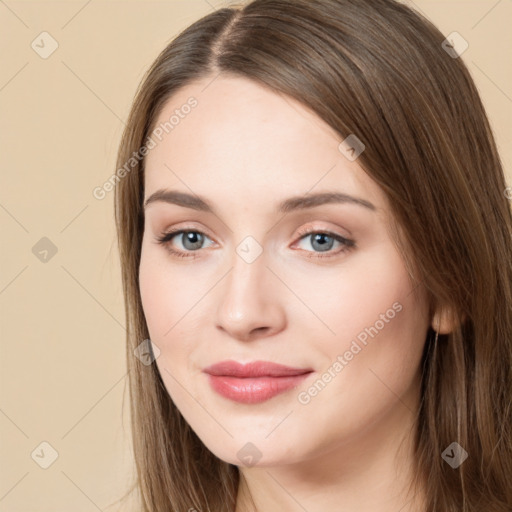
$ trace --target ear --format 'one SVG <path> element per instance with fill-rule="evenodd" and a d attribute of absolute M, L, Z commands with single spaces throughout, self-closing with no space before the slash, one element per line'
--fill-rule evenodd
<path fill-rule="evenodd" d="M 432 329 L 440 334 L 448 334 L 452 332 L 463 320 L 459 319 L 455 314 L 452 308 L 447 306 L 437 308 L 433 316 L 431 324 Z"/>

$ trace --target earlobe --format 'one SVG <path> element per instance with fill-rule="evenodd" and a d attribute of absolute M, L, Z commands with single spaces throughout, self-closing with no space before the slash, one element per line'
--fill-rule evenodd
<path fill-rule="evenodd" d="M 451 307 L 444 306 L 437 309 L 432 319 L 431 326 L 433 330 L 440 334 L 449 334 L 456 328 L 459 323 L 462 323 L 463 319 L 458 319 Z"/>

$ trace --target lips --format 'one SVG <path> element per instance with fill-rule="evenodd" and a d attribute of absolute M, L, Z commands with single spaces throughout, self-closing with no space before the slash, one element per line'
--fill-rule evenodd
<path fill-rule="evenodd" d="M 202 371 L 214 376 L 228 376 L 240 378 L 275 377 L 283 377 L 303 375 L 312 371 L 312 368 L 295 368 L 274 363 L 267 361 L 256 361 L 243 365 L 235 361 L 223 361 L 207 367 Z"/>
<path fill-rule="evenodd" d="M 295 368 L 265 361 L 257 361 L 243 365 L 235 361 L 224 361 L 208 367 L 203 370 L 208 376 L 209 383 L 213 390 L 222 396 L 236 402 L 247 404 L 261 403 L 298 386 L 313 370 L 309 368 Z"/>

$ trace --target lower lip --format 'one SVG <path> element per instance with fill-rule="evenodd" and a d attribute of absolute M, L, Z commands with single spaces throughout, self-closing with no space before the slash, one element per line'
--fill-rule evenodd
<path fill-rule="evenodd" d="M 285 392 L 298 386 L 311 372 L 295 376 L 271 377 L 245 378 L 239 378 L 227 376 L 213 376 L 208 374 L 210 385 L 216 392 L 225 397 L 239 403 L 250 404 L 260 403 L 268 400 L 279 394 Z"/>

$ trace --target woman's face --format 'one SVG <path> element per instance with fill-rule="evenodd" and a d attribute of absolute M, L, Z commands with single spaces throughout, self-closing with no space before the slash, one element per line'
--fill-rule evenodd
<path fill-rule="evenodd" d="M 184 87 L 167 102 L 156 123 L 145 167 L 145 201 L 153 197 L 146 207 L 140 271 L 141 298 L 151 340 L 160 350 L 156 363 L 170 397 L 201 440 L 218 457 L 232 464 L 269 466 L 302 462 L 338 449 L 345 454 L 374 450 L 411 420 L 419 395 L 419 365 L 429 322 L 423 289 L 413 284 L 388 231 L 389 206 L 383 192 L 358 165 L 357 152 L 339 150 L 342 139 L 327 124 L 296 101 L 277 94 L 249 80 L 219 75 Z M 311 372 L 296 378 L 271 377 L 255 379 L 212 378 L 202 370 L 225 359 L 239 362 L 268 361 Z M 362 201 L 312 201 L 314 196 L 327 193 L 347 195 Z M 171 230 L 188 230 L 190 234 L 176 234 L 163 243 L 157 241 Z M 180 193 L 185 201 L 173 201 L 177 196 L 152 195 L 162 190 Z M 302 195 L 304 201 L 292 201 L 282 210 L 281 203 Z M 197 197 L 211 205 L 210 212 Z M 271 394 L 282 383 L 281 393 Z"/>

